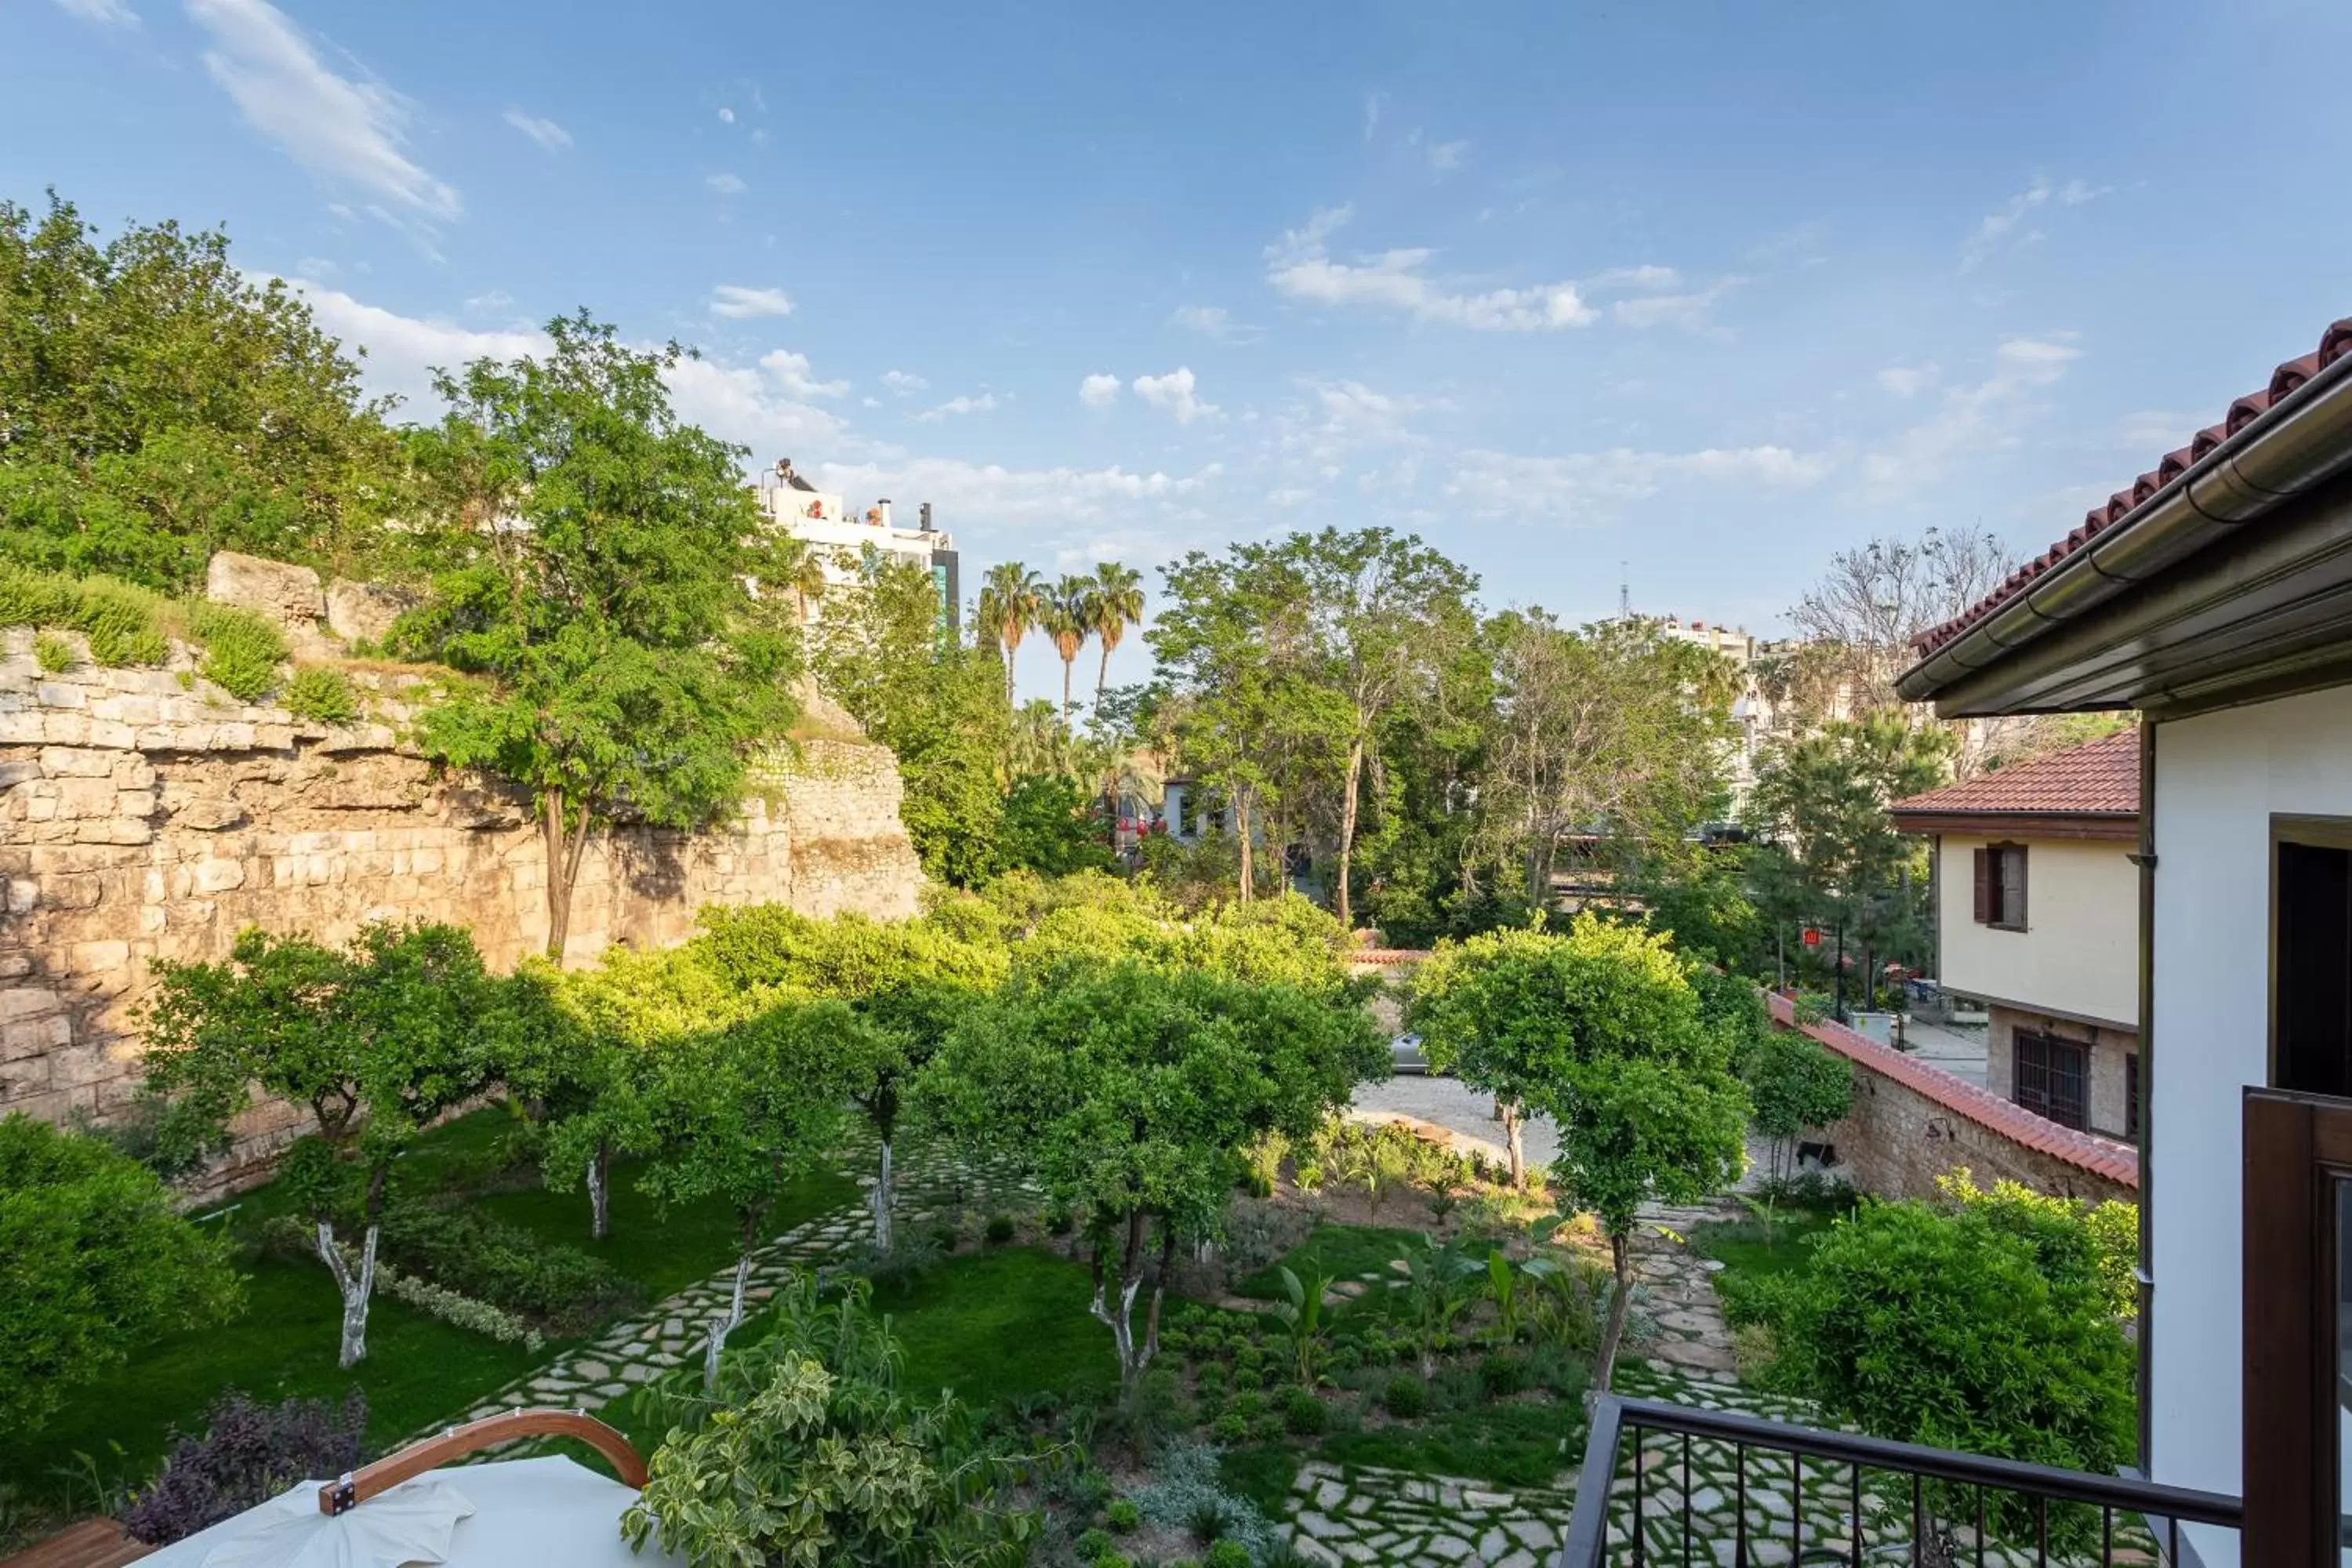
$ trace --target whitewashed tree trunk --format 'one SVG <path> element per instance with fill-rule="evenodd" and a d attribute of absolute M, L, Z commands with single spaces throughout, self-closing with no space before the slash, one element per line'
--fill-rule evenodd
<path fill-rule="evenodd" d="M 894 1243 L 892 1220 L 894 1203 L 893 1141 L 887 1136 L 881 1139 L 877 1180 L 870 1195 L 877 1249 L 883 1253 L 890 1252 Z"/>
<path fill-rule="evenodd" d="M 598 1241 L 606 1238 L 609 1226 L 609 1195 L 605 1155 L 601 1147 L 590 1159 L 587 1168 L 587 1186 L 592 1204 L 592 1237 Z"/>
<path fill-rule="evenodd" d="M 1526 1176 L 1523 1133 L 1523 1117 L 1519 1107 L 1512 1102 L 1499 1106 L 1507 1133 L 1510 1180 L 1514 1190 L 1524 1190 L 1526 1184 Z"/>
<path fill-rule="evenodd" d="M 711 1331 L 706 1352 L 705 1374 L 706 1392 L 715 1389 L 721 1352 L 728 1337 L 742 1322 L 747 1282 L 751 1262 L 751 1250 L 747 1247 L 740 1256 L 732 1288 L 730 1310 L 724 1317 L 712 1319 Z"/>
<path fill-rule="evenodd" d="M 338 1366 L 348 1369 L 365 1358 L 365 1329 L 375 1269 L 379 1227 L 372 1223 L 365 1231 L 360 1268 L 354 1275 L 337 1245 L 331 1221 L 317 1221 L 317 1247 L 337 1285 L 343 1304 Z"/>
<path fill-rule="evenodd" d="M 1120 1368 L 1120 1398 L 1123 1405 L 1129 1403 L 1156 1350 L 1156 1343 L 1138 1343 L 1133 1328 L 1133 1309 L 1142 1280 L 1140 1268 L 1119 1281 L 1118 1304 L 1115 1311 L 1107 1305 L 1105 1286 L 1097 1284 L 1092 1307 L 1092 1315 L 1111 1328 Z"/>

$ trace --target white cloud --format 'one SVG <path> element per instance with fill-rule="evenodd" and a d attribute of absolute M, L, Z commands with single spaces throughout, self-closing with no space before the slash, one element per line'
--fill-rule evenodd
<path fill-rule="evenodd" d="M 1289 231 L 1267 249 L 1269 284 L 1291 298 L 1330 306 L 1360 306 L 1404 311 L 1416 319 L 1483 331 L 1546 331 L 1584 326 L 1598 318 L 1572 283 L 1561 282 L 1474 293 L 1450 291 L 1423 270 L 1434 253 L 1425 248 L 1391 249 L 1357 264 L 1331 260 L 1326 248 L 1328 237 L 1353 216 L 1351 206 L 1318 210 L 1302 228 Z"/>
<path fill-rule="evenodd" d="M 1527 457 L 1480 448 L 1461 453 L 1445 493 L 1490 516 L 1542 516 L 1573 523 L 1597 515 L 1616 503 L 1644 499 L 1676 481 L 1739 482 L 1800 489 L 1820 482 L 1835 466 L 1827 455 L 1801 453 L 1779 445 L 1675 453 L 1620 448 L 1556 457 Z"/>
<path fill-rule="evenodd" d="M 1143 375 L 1133 378 L 1131 390 L 1145 402 L 1174 416 L 1181 424 L 1189 424 L 1199 418 L 1220 416 L 1218 406 L 1197 398 L 1195 374 L 1187 367 L 1181 366 L 1171 372 L 1159 376 Z"/>
<path fill-rule="evenodd" d="M 719 195 L 729 196 L 743 194 L 748 188 L 747 184 L 739 176 L 731 173 L 723 172 L 707 175 L 704 182 L 708 188 Z"/>
<path fill-rule="evenodd" d="M 202 57 L 208 74 L 234 100 L 247 123 L 300 164 L 325 179 L 359 187 L 414 218 L 454 220 L 463 209 L 458 192 L 413 162 L 405 148 L 405 130 L 413 113 L 409 100 L 379 81 L 349 79 L 329 68 L 293 22 L 264 0 L 188 0 L 189 16 L 211 39 Z"/>
<path fill-rule="evenodd" d="M 677 415 L 722 437 L 751 447 L 754 466 L 764 466 L 776 457 L 814 450 L 838 450 L 848 437 L 844 422 L 830 411 L 801 399 L 766 361 L 759 366 L 731 365 L 709 358 L 682 360 L 667 374 Z"/>
<path fill-rule="evenodd" d="M 1892 365 L 1880 370 L 1874 379 L 1882 388 L 1896 397 L 1908 399 L 1935 384 L 1940 374 L 1940 368 L 1934 361 L 1917 366 Z"/>
<path fill-rule="evenodd" d="M 332 277 L 340 270 L 338 264 L 330 259 L 313 257 L 304 257 L 298 259 L 296 266 L 297 272 L 303 278 L 322 280 Z"/>
<path fill-rule="evenodd" d="M 1454 172 L 1461 168 L 1469 144 L 1466 141 L 1458 140 L 1433 144 L 1427 148 L 1427 161 L 1432 171 L 1441 174 Z"/>
<path fill-rule="evenodd" d="M 955 528 L 957 519 L 987 518 L 994 526 L 1085 525 L 1091 535 L 1101 521 L 1131 520 L 1135 506 L 1146 504 L 1174 506 L 1186 501 L 1214 482 L 1222 471 L 1214 463 L 1187 476 L 1133 471 L 1118 465 L 1096 468 L 1063 467 L 1015 469 L 954 459 L 903 457 L 851 464 L 819 461 L 812 467 L 824 488 L 840 494 L 918 497 L 933 502 L 945 527 Z"/>
<path fill-rule="evenodd" d="M 992 411 L 999 405 L 999 400 L 993 393 L 984 393 L 978 395 L 961 395 L 913 416 L 919 423 L 938 423 L 950 417 Z"/>
<path fill-rule="evenodd" d="M 366 349 L 360 364 L 362 381 L 371 392 L 390 393 L 407 401 L 434 405 L 430 372 L 436 367 L 453 369 L 479 357 L 508 359 L 543 353 L 550 345 L 544 335 L 533 331 L 478 331 L 446 322 L 402 316 L 310 279 L 289 279 L 310 305 L 319 328 L 348 345 Z"/>
<path fill-rule="evenodd" d="M 1588 280 L 1587 286 L 1595 290 L 1620 289 L 1662 289 L 1674 288 L 1681 282 L 1681 276 L 1675 268 L 1656 264 L 1645 264 L 1636 266 L 1611 268 Z"/>
<path fill-rule="evenodd" d="M 554 153 L 572 145 L 572 138 L 565 129 L 551 119 L 531 116 L 519 108 L 509 108 L 502 118 L 506 123 L 528 137 L 544 150 Z"/>
<path fill-rule="evenodd" d="M 719 120 L 723 123 L 732 125 L 736 121 L 736 115 L 731 108 L 723 106 L 717 110 Z"/>
<path fill-rule="evenodd" d="M 886 371 L 880 378 L 882 384 L 896 395 L 906 396 L 928 389 L 929 381 L 920 375 L 894 370 Z"/>
<path fill-rule="evenodd" d="M 100 26 L 113 27 L 131 27 L 139 25 L 139 17 L 123 0 L 58 0 L 61 8 L 79 19 Z"/>
<path fill-rule="evenodd" d="M 1387 101 L 1387 94 L 1375 89 L 1366 92 L 1363 102 L 1362 140 L 1368 146 L 1373 139 L 1383 110 Z"/>
<path fill-rule="evenodd" d="M 1115 402 L 1120 391 L 1121 382 L 1118 376 L 1107 374 L 1095 374 L 1085 376 L 1079 385 L 1078 395 L 1081 402 L 1091 407 L 1100 408 L 1107 407 Z"/>
<path fill-rule="evenodd" d="M 813 374 L 809 360 L 802 353 L 777 348 L 761 358 L 759 363 L 779 388 L 789 395 L 805 397 L 828 397 L 841 395 L 849 390 L 846 380 L 819 381 Z"/>
<path fill-rule="evenodd" d="M 1186 305 L 1178 308 L 1170 318 L 1170 323 L 1222 342 L 1250 342 L 1263 335 L 1262 328 L 1234 321 L 1226 308 L 1219 306 Z"/>
<path fill-rule="evenodd" d="M 2167 451 L 2189 445 L 2195 432 L 2210 421 L 2210 416 L 2149 409 L 2128 414 L 2116 426 L 2116 445 L 2123 449 L 2140 453 Z"/>
<path fill-rule="evenodd" d="M 1619 300 L 1612 307 L 1612 317 L 1621 323 L 1636 329 L 1672 324 L 1696 332 L 1708 325 L 1708 314 L 1715 303 L 1745 281 L 1738 277 L 1727 277 L 1702 289 L 1675 294 L 1652 293 Z M 1640 268 L 1643 273 L 1654 269 Z"/>
<path fill-rule="evenodd" d="M 709 303 L 709 313 L 729 321 L 788 316 L 794 310 L 794 303 L 782 289 L 760 288 L 733 284 L 722 284 L 715 287 Z"/>
<path fill-rule="evenodd" d="M 508 308 L 514 304 L 514 297 L 501 289 L 493 289 L 482 294 L 469 297 L 464 302 L 466 309 L 470 311 L 483 312 Z"/>
<path fill-rule="evenodd" d="M 1971 270 L 2011 244 L 2027 244 L 2041 237 L 2039 230 L 2019 230 L 2032 213 L 2053 202 L 2068 207 L 2084 205 L 2111 193 L 2112 186 L 2093 186 L 2077 177 L 2057 186 L 2045 177 L 2037 177 L 2027 188 L 1982 218 L 1963 252 L 1959 268 L 1964 273 Z"/>
<path fill-rule="evenodd" d="M 1903 430 L 1864 459 L 1862 469 L 1866 489 L 1874 500 L 1891 500 L 1911 493 L 1941 478 L 1965 458 L 2013 445 L 2033 408 L 2035 393 L 2060 379 L 2081 353 L 2063 334 L 2040 338 L 2012 337 L 1996 347 L 1993 371 L 1981 381 L 1950 387 L 1934 415 Z"/>

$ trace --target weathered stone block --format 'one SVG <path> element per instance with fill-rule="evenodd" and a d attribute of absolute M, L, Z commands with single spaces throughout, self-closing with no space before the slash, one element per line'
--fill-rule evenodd
<path fill-rule="evenodd" d="M 232 552 L 218 552 L 211 559 L 207 567 L 206 597 L 213 601 L 255 611 L 296 632 L 315 633 L 326 607 L 317 573 L 310 568 L 280 563 Z"/>
<path fill-rule="evenodd" d="M 111 778 L 120 754 L 112 751 L 84 747 L 47 746 L 38 753 L 38 761 L 42 772 L 51 778 Z"/>
<path fill-rule="evenodd" d="M 347 641 L 383 642 L 398 616 L 415 605 L 415 596 L 387 586 L 336 578 L 328 584 L 324 596 L 325 616 L 329 629 Z"/>
<path fill-rule="evenodd" d="M 201 832 L 216 832 L 236 827 L 247 820 L 248 813 L 243 805 L 235 800 L 199 796 L 178 805 L 172 810 L 171 820 L 173 826 Z"/>

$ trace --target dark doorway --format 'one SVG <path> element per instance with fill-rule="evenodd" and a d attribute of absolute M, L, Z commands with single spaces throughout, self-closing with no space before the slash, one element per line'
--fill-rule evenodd
<path fill-rule="evenodd" d="M 2336 1097 L 2352 1097 L 2352 843 L 2345 842 L 2343 825 L 2282 822 L 2275 826 L 2273 868 L 2273 1082 L 2276 1088 Z"/>

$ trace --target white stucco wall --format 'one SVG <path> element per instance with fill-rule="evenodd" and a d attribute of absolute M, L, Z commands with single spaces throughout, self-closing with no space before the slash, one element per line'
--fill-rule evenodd
<path fill-rule="evenodd" d="M 1938 879 L 1941 984 L 1948 990 L 2132 1028 L 2137 1025 L 2138 872 L 2128 858 L 2137 845 L 2124 841 L 2046 839 L 2008 834 L 1992 838 L 1946 835 L 1941 837 Z M 1973 918 L 1973 852 L 1991 841 L 2024 843 L 2027 850 L 2027 931 L 2014 931 L 1976 923 Z"/>
<path fill-rule="evenodd" d="M 2234 1493 L 2241 1492 L 2242 1089 L 2267 1078 L 2270 818 L 2275 814 L 2352 816 L 2352 689 L 2339 689 L 2159 725 L 2157 744 L 2152 1152 L 2149 1163 L 2154 1274 L 2151 1447 L 2156 1479 Z M 2209 1564 L 2235 1562 L 2232 1543 L 2199 1540 Z"/>

